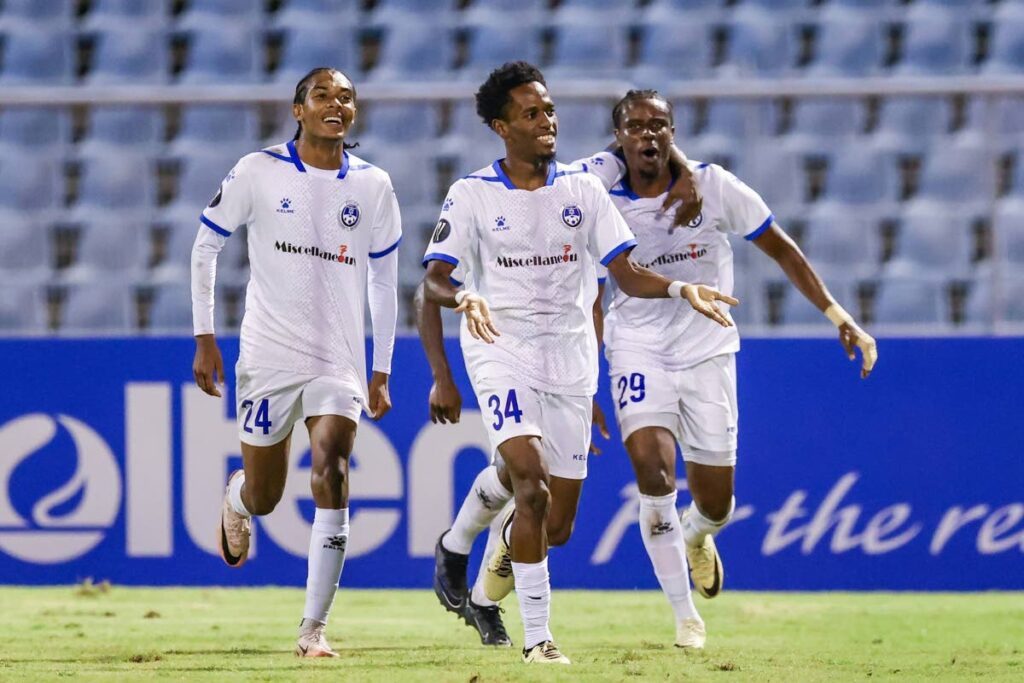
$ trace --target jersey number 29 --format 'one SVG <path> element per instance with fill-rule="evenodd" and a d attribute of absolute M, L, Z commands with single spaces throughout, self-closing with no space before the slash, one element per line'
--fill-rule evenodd
<path fill-rule="evenodd" d="M 646 397 L 645 376 L 640 373 L 632 373 L 628 378 L 624 375 L 620 377 L 617 383 L 620 392 L 618 402 L 618 406 L 620 410 L 626 407 L 627 403 L 631 401 L 635 403 L 642 401 Z M 632 392 L 627 399 L 626 394 L 627 389 Z"/>

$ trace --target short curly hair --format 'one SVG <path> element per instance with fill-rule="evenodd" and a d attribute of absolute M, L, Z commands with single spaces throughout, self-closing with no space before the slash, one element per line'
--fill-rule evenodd
<path fill-rule="evenodd" d="M 619 128 L 622 115 L 627 105 L 635 101 L 651 99 L 663 102 L 666 106 L 669 114 L 670 122 L 674 124 L 674 112 L 672 103 L 668 100 L 656 90 L 652 89 L 632 89 L 627 92 L 625 96 L 616 103 L 612 111 L 612 121 L 615 129 Z"/>
<path fill-rule="evenodd" d="M 547 86 L 544 77 L 540 70 L 534 65 L 524 61 L 506 63 L 492 71 L 485 82 L 479 88 L 475 96 L 477 113 L 488 127 L 494 119 L 503 118 L 506 109 L 511 99 L 509 95 L 511 90 L 521 85 L 534 82 Z"/>

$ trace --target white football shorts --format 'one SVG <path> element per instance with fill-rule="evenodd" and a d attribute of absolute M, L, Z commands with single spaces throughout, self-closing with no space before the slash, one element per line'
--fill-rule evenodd
<path fill-rule="evenodd" d="M 593 398 L 542 392 L 529 387 L 514 378 L 493 378 L 474 384 L 485 428 L 488 434 L 492 451 L 492 461 L 497 455 L 499 446 L 510 438 L 529 435 L 541 438 L 544 458 L 550 475 L 568 479 L 585 479 L 587 475 L 587 462 L 591 440 Z"/>
<path fill-rule="evenodd" d="M 643 354 L 615 353 L 610 371 L 612 392 L 616 415 L 623 442 L 636 430 L 645 427 L 663 427 L 672 432 L 679 444 L 685 460 L 713 466 L 734 466 L 736 459 L 738 415 L 735 363 L 735 355 L 731 353 L 716 356 L 690 368 L 675 371 L 658 368 Z"/>
<path fill-rule="evenodd" d="M 241 442 L 255 446 L 269 446 L 278 443 L 289 435 L 296 421 L 305 418 L 322 415 L 339 415 L 350 419 L 358 424 L 363 408 L 363 393 L 356 381 L 330 376 L 300 374 L 278 370 L 243 366 L 240 362 L 236 367 L 236 390 L 238 431 Z"/>

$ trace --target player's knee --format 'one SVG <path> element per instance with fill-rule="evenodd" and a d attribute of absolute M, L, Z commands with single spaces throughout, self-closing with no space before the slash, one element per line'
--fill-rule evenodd
<path fill-rule="evenodd" d="M 273 512 L 281 498 L 283 492 L 265 491 L 259 491 L 257 492 L 249 491 L 247 496 L 246 507 L 253 515 L 260 516 L 267 515 Z"/>
<path fill-rule="evenodd" d="M 695 498 L 695 502 L 698 509 L 702 516 L 711 521 L 720 524 L 726 524 L 731 518 L 734 510 L 733 497 L 730 495 L 719 497 L 709 498 L 701 500 Z"/>
<path fill-rule="evenodd" d="M 671 494 L 676 489 L 674 476 L 660 463 L 637 463 L 636 470 L 638 487 L 641 493 L 652 496 L 663 496 Z"/>
<path fill-rule="evenodd" d="M 516 506 L 517 514 L 529 514 L 535 518 L 542 519 L 546 517 L 550 506 L 550 492 L 546 483 L 541 480 L 519 487 L 516 497 Z"/>

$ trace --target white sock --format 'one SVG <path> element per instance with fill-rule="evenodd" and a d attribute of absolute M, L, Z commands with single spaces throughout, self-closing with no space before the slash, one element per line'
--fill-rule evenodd
<path fill-rule="evenodd" d="M 344 563 L 349 533 L 348 508 L 337 510 L 316 508 L 310 541 L 308 560 L 308 572 L 304 613 L 304 619 L 310 619 L 326 624 L 329 613 L 335 597 Z"/>
<path fill-rule="evenodd" d="M 483 582 L 487 565 L 496 549 L 503 519 L 503 515 L 498 514 L 490 525 L 486 545 L 479 569 L 476 581 L 472 588 L 471 599 L 474 604 L 481 606 L 492 606 L 498 603 L 489 599 L 486 595 L 483 588 Z"/>
<path fill-rule="evenodd" d="M 251 514 L 245 506 L 242 500 L 241 495 L 242 487 L 245 481 L 245 477 L 244 472 L 236 477 L 230 482 L 228 494 L 230 503 L 235 512 L 246 517 L 251 517 Z"/>
<path fill-rule="evenodd" d="M 549 627 L 551 595 L 547 556 L 540 563 L 527 563 L 511 562 L 524 630 L 524 649 L 527 650 L 545 641 L 553 640 Z"/>
<path fill-rule="evenodd" d="M 513 494 L 502 485 L 495 466 L 489 466 L 478 474 L 457 515 L 450 531 L 443 536 L 442 545 L 449 551 L 461 554 L 469 554 L 476 538 L 495 518 Z"/>
<path fill-rule="evenodd" d="M 700 513 L 695 503 L 691 502 L 682 524 L 685 541 L 688 546 L 695 547 L 701 545 L 707 535 L 715 536 L 726 526 L 731 519 L 735 508 L 735 497 L 732 497 L 728 514 L 721 520 L 715 521 L 709 519 Z"/>
<path fill-rule="evenodd" d="M 692 599 L 683 536 L 676 508 L 676 492 L 663 496 L 651 496 L 640 494 L 639 522 L 643 542 L 653 565 L 655 574 L 661 587 L 672 607 L 677 622 L 687 619 L 700 619 Z"/>

